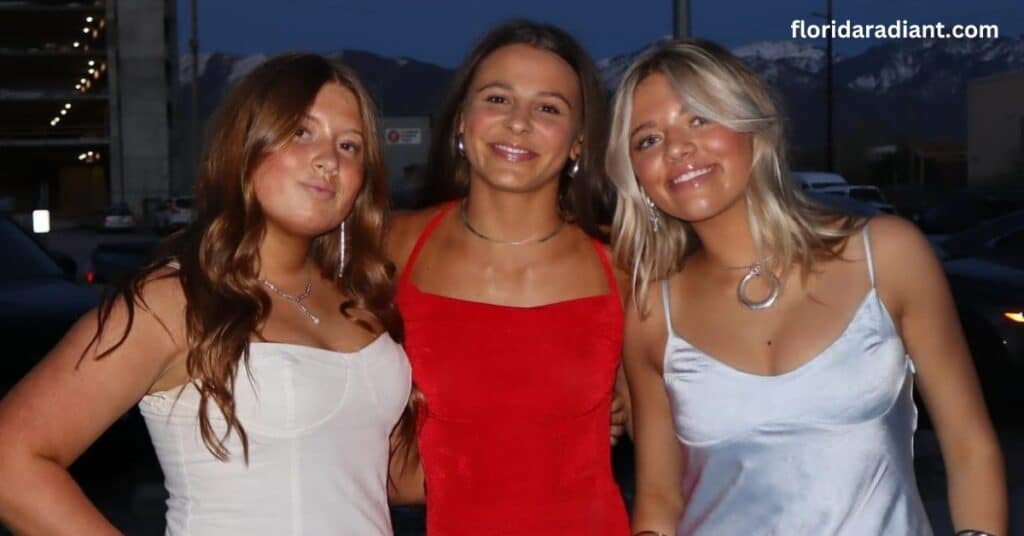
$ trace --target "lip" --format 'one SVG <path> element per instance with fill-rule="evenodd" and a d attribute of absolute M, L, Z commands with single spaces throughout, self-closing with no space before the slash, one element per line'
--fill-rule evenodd
<path fill-rule="evenodd" d="M 300 182 L 300 185 L 315 196 L 324 199 L 331 199 L 337 195 L 337 190 L 334 188 L 324 183 L 314 182 Z"/>
<path fill-rule="evenodd" d="M 487 145 L 492 151 L 503 159 L 510 162 L 520 162 L 535 159 L 538 155 L 536 152 L 516 144 L 506 143 L 491 143 Z"/>
<path fill-rule="evenodd" d="M 718 168 L 717 164 L 707 164 L 709 165 L 697 166 L 692 169 L 683 170 L 667 182 L 670 189 L 691 188 L 699 188 L 711 178 L 714 176 Z"/>

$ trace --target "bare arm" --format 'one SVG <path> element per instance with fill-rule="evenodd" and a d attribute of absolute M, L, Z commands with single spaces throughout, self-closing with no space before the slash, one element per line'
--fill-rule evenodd
<path fill-rule="evenodd" d="M 152 312 L 136 307 L 134 323 L 125 343 L 103 359 L 96 360 L 96 346 L 83 353 L 96 331 L 96 311 L 88 313 L 74 325 L 60 342 L 0 403 L 0 521 L 18 534 L 82 534 L 101 535 L 118 533 L 87 498 L 65 469 L 116 420 L 146 393 L 179 352 L 178 347 Z M 154 311 L 172 310 L 183 305 L 177 280 L 164 280 L 148 286 L 146 299 Z M 98 348 L 106 349 L 119 339 L 127 323 L 126 309 L 122 303 L 115 305 Z"/>
<path fill-rule="evenodd" d="M 425 478 L 415 436 L 415 412 L 416 404 L 421 402 L 421 394 L 414 389 L 406 409 L 391 435 L 391 454 L 389 468 L 389 474 L 388 497 L 391 504 L 420 504 L 426 501 L 425 485 Z"/>
<path fill-rule="evenodd" d="M 624 432 L 633 440 L 632 413 L 629 386 L 625 375 L 624 364 L 620 363 L 616 377 L 611 412 L 611 443 L 615 446 Z M 630 294 L 631 290 L 630 278 L 626 273 L 616 267 L 614 271 L 615 280 L 623 311 L 631 304 Z M 605 246 L 605 252 L 609 259 L 615 259 L 609 247 Z"/>
<path fill-rule="evenodd" d="M 978 379 L 963 335 L 949 288 L 942 269 L 926 239 L 909 223 L 892 216 L 873 219 L 869 230 L 875 255 L 879 290 L 892 309 L 908 352 L 916 365 L 918 385 L 936 430 L 947 472 L 952 519 L 956 530 L 973 529 L 999 534 L 1007 533 L 1007 500 L 1003 458 L 982 397 Z"/>
<path fill-rule="evenodd" d="M 660 307 L 660 293 L 651 292 L 649 300 L 651 314 L 642 319 L 632 302 L 626 309 L 626 330 L 624 350 L 625 373 L 631 394 L 633 435 L 635 445 L 636 493 L 633 516 L 633 531 L 651 531 L 668 535 L 675 534 L 676 524 L 683 511 L 683 499 L 681 495 L 681 481 L 684 462 L 681 447 L 674 433 L 670 406 L 662 376 L 662 353 L 667 332 L 664 325 L 665 319 Z"/>

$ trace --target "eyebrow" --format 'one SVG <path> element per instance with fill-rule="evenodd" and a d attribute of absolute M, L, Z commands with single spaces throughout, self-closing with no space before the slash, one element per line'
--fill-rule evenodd
<path fill-rule="evenodd" d="M 574 108 L 573 107 L 569 99 L 563 93 L 556 91 L 542 91 L 537 93 L 536 95 L 556 98 L 563 101 L 570 110 Z M 491 88 L 497 88 L 504 89 L 508 91 L 513 91 L 514 89 L 512 85 L 506 82 L 500 81 L 493 81 L 479 88 L 476 92 L 479 93 Z"/>
<path fill-rule="evenodd" d="M 338 133 L 353 133 L 361 137 L 364 137 L 362 130 L 355 128 L 348 129 L 344 129 Z M 305 120 L 308 120 L 314 122 L 321 123 L 320 119 L 317 118 L 307 113 L 303 116 Z"/>
<path fill-rule="evenodd" d="M 655 126 L 653 121 L 647 121 L 637 126 L 630 132 L 629 137 L 631 138 L 636 135 L 636 133 L 645 128 L 651 127 Z"/>

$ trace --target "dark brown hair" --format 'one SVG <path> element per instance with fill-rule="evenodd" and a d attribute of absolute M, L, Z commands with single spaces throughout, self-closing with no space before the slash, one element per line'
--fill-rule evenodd
<path fill-rule="evenodd" d="M 266 231 L 263 213 L 255 196 L 251 174 L 265 156 L 287 145 L 323 85 L 336 82 L 353 93 L 360 107 L 364 141 L 364 181 L 346 221 L 347 262 L 339 279 L 339 231 L 331 231 L 313 239 L 309 256 L 317 270 L 349 298 L 339 305 L 339 312 L 372 330 L 380 329 L 352 315 L 353 308 L 368 311 L 395 340 L 402 340 L 402 324 L 393 303 L 395 267 L 383 255 L 382 240 L 388 214 L 387 178 L 378 135 L 378 116 L 370 96 L 356 76 L 348 67 L 314 54 L 286 54 L 274 57 L 257 67 L 227 93 L 216 115 L 204 157 L 200 163 L 196 187 L 196 222 L 163 242 L 152 262 L 100 303 L 98 338 L 115 302 L 123 299 L 128 309 L 128 326 L 120 341 L 100 354 L 101 359 L 123 341 L 131 328 L 135 305 L 147 307 L 140 294 L 144 285 L 173 260 L 181 267 L 168 277 L 178 277 L 186 299 L 187 371 L 191 382 L 200 393 L 199 420 L 202 439 L 214 457 L 227 460 L 226 438 L 234 431 L 242 441 L 244 458 L 248 461 L 248 438 L 235 410 L 234 385 L 240 362 L 248 366 L 248 345 L 253 336 L 258 335 L 271 310 L 271 300 L 258 280 L 260 269 L 259 247 Z M 208 417 L 211 402 L 217 406 L 228 426 L 219 438 Z"/>
<path fill-rule="evenodd" d="M 559 206 L 566 218 L 574 221 L 592 236 L 605 236 L 597 227 L 598 214 L 609 196 L 603 173 L 604 150 L 606 142 L 606 119 L 607 101 L 598 72 L 591 58 L 573 37 L 563 30 L 554 26 L 516 19 L 502 24 L 487 32 L 470 52 L 455 73 L 441 111 L 431 145 L 427 169 L 429 185 L 434 195 L 433 202 L 441 202 L 466 196 L 469 183 L 469 167 L 465 158 L 459 156 L 456 149 L 459 121 L 467 94 L 478 67 L 490 54 L 503 47 L 516 44 L 524 44 L 555 54 L 569 64 L 578 77 L 582 95 L 581 131 L 582 137 L 582 149 L 579 159 L 580 168 L 575 178 L 569 178 L 567 166 L 559 179 Z"/>

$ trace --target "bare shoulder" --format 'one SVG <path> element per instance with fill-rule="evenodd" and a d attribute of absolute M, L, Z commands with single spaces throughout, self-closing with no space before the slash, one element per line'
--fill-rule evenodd
<path fill-rule="evenodd" d="M 877 255 L 892 253 L 904 254 L 915 253 L 923 253 L 932 254 L 933 250 L 927 239 L 914 224 L 902 218 L 895 216 L 885 215 L 871 218 L 867 224 L 872 250 Z"/>
<path fill-rule="evenodd" d="M 146 277 L 133 297 L 131 309 L 122 295 L 116 295 L 111 301 L 102 330 L 98 332 L 96 350 L 102 351 L 113 346 L 119 341 L 129 342 L 134 341 L 145 342 L 154 353 L 168 355 L 184 349 L 186 344 L 186 299 L 177 270 L 167 267 L 158 269 Z M 101 314 L 99 310 L 92 314 L 82 319 L 96 321 L 95 315 Z"/>
<path fill-rule="evenodd" d="M 661 281 L 654 281 L 645 289 L 642 298 L 635 300 L 631 298 L 626 302 L 625 321 L 624 357 L 627 363 L 627 375 L 630 369 L 638 365 L 661 372 L 665 346 L 668 335 L 668 331 L 662 303 Z"/>
<path fill-rule="evenodd" d="M 397 211 L 393 214 L 386 238 L 385 248 L 389 258 L 396 266 L 400 272 L 403 268 L 417 241 L 431 220 L 443 209 L 445 205 L 436 205 L 422 209 L 409 211 Z"/>
<path fill-rule="evenodd" d="M 880 290 L 892 304 L 897 306 L 914 295 L 923 292 L 930 292 L 945 286 L 945 277 L 932 245 L 919 229 L 909 221 L 895 216 L 880 216 L 871 219 L 868 223 L 868 233 L 877 283 Z"/>

